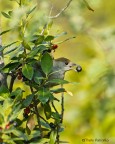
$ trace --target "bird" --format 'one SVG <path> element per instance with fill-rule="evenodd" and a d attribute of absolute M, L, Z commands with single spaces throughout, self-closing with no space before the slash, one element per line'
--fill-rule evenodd
<path fill-rule="evenodd" d="M 73 70 L 77 72 L 78 72 L 82 71 L 82 67 L 79 65 L 73 62 L 67 58 L 61 57 L 60 58 L 54 59 L 53 60 L 53 64 L 52 69 L 48 76 L 48 78 L 45 85 L 47 87 L 53 87 L 57 85 L 59 85 L 59 83 L 55 82 L 51 82 L 51 81 L 56 79 L 57 81 L 57 79 L 62 80 L 64 80 L 65 74 L 67 71 Z M 39 63 L 34 67 L 36 67 L 35 69 L 36 75 L 39 75 L 39 77 L 45 77 L 45 74 L 44 74 L 40 65 L 40 63 Z M 42 83 L 42 80 L 41 81 Z"/>

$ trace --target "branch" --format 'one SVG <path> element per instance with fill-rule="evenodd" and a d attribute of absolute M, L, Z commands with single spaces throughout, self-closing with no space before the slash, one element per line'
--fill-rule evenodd
<path fill-rule="evenodd" d="M 38 124 L 40 132 L 41 138 L 43 137 L 42 129 L 41 124 L 39 112 L 37 105 L 37 103 L 35 95 L 34 96 L 34 100 L 33 98 L 35 112 L 37 117 Z M 30 86 L 31 93 L 34 94 L 33 88 Z"/>
<path fill-rule="evenodd" d="M 59 17 L 69 6 L 72 1 L 73 0 L 69 0 L 65 7 L 61 9 L 61 10 L 58 14 L 54 16 L 51 16 L 48 18 L 53 19 Z"/>
<path fill-rule="evenodd" d="M 64 92 L 62 92 L 61 99 L 61 119 L 60 123 L 63 123 L 64 111 Z M 61 85 L 61 88 L 63 88 L 63 85 Z"/>

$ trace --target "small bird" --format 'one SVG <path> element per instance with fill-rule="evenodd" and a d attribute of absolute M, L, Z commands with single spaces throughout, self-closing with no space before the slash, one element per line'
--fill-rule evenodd
<path fill-rule="evenodd" d="M 61 80 L 59 79 L 63 80 L 66 72 L 70 70 L 73 70 L 79 72 L 82 70 L 82 67 L 79 65 L 70 61 L 69 59 L 62 57 L 61 58 L 53 59 L 53 66 L 51 71 L 48 75 L 47 80 L 44 78 L 46 78 L 46 76 L 42 70 L 40 62 L 35 63 L 34 68 L 34 74 L 33 81 L 34 79 L 35 83 L 37 78 L 37 83 L 41 84 L 39 85 L 44 84 L 43 86 L 48 87 L 50 88 L 54 86 L 59 85 L 59 83 L 58 82 L 54 82 L 53 80 L 57 80 L 57 79 Z M 45 80 L 45 84 L 44 81 L 44 79 Z"/>
<path fill-rule="evenodd" d="M 65 74 L 67 71 L 74 70 L 78 72 L 80 72 L 82 69 L 83 68 L 79 65 L 70 61 L 69 59 L 62 57 L 61 58 L 55 59 L 53 61 L 53 67 L 51 72 L 48 78 L 49 81 L 55 79 L 64 79 Z M 51 88 L 52 87 L 58 85 L 55 83 L 51 83 L 53 84 L 49 84 Z"/>
<path fill-rule="evenodd" d="M 60 58 L 56 59 L 53 60 L 53 66 L 51 74 L 52 75 L 48 78 L 51 79 L 59 79 L 57 78 L 62 79 L 64 79 L 65 73 L 68 71 L 73 69 L 74 71 L 75 69 L 75 65 L 76 66 L 78 70 L 75 71 L 79 71 L 79 73 L 81 69 L 82 70 L 81 66 L 77 64 L 72 62 L 68 59 L 63 57 Z"/>

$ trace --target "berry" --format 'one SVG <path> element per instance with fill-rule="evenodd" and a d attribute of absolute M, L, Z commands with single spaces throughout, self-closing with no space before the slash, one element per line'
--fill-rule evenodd
<path fill-rule="evenodd" d="M 54 128 L 56 127 L 52 122 L 49 124 L 52 129 L 56 129 Z"/>
<path fill-rule="evenodd" d="M 31 113 L 30 112 L 30 108 L 28 107 L 24 109 L 24 113 L 27 114 Z"/>
<path fill-rule="evenodd" d="M 2 131 L 2 127 L 0 127 L 0 131 Z"/>
<path fill-rule="evenodd" d="M 10 123 L 8 123 L 5 127 L 5 129 L 9 129 L 10 127 Z"/>
<path fill-rule="evenodd" d="M 52 47 L 53 51 L 54 50 L 58 48 L 58 45 L 57 44 L 53 44 Z"/>
<path fill-rule="evenodd" d="M 22 79 L 22 75 L 18 75 L 17 79 L 20 80 Z"/>
<path fill-rule="evenodd" d="M 76 68 L 77 73 L 78 72 L 81 72 L 82 71 L 82 67 L 78 65 Z"/>

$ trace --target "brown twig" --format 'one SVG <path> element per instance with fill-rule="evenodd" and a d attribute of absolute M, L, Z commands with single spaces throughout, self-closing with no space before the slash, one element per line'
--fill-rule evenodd
<path fill-rule="evenodd" d="M 13 88 L 13 85 L 15 80 L 17 76 L 18 75 L 16 75 L 13 73 L 11 73 L 11 78 L 9 87 L 9 91 L 12 92 Z"/>
<path fill-rule="evenodd" d="M 55 16 L 51 16 L 48 18 L 53 19 L 54 19 L 60 16 L 62 12 L 64 12 L 69 6 L 72 1 L 73 0 L 69 0 L 65 7 L 61 9 L 61 11 L 57 14 Z"/>
<path fill-rule="evenodd" d="M 64 111 L 64 92 L 62 92 L 61 95 L 61 119 L 60 123 L 63 123 Z M 61 88 L 63 88 L 63 85 L 61 85 Z"/>
<path fill-rule="evenodd" d="M 59 114 L 53 102 L 51 103 L 53 108 L 54 108 L 55 112 Z"/>
<path fill-rule="evenodd" d="M 36 101 L 36 99 L 35 94 L 33 99 L 34 105 L 34 107 L 37 118 L 39 128 L 41 136 L 41 138 L 43 138 L 43 134 L 41 124 L 39 112 Z M 31 93 L 34 94 L 33 88 L 30 86 Z"/>

